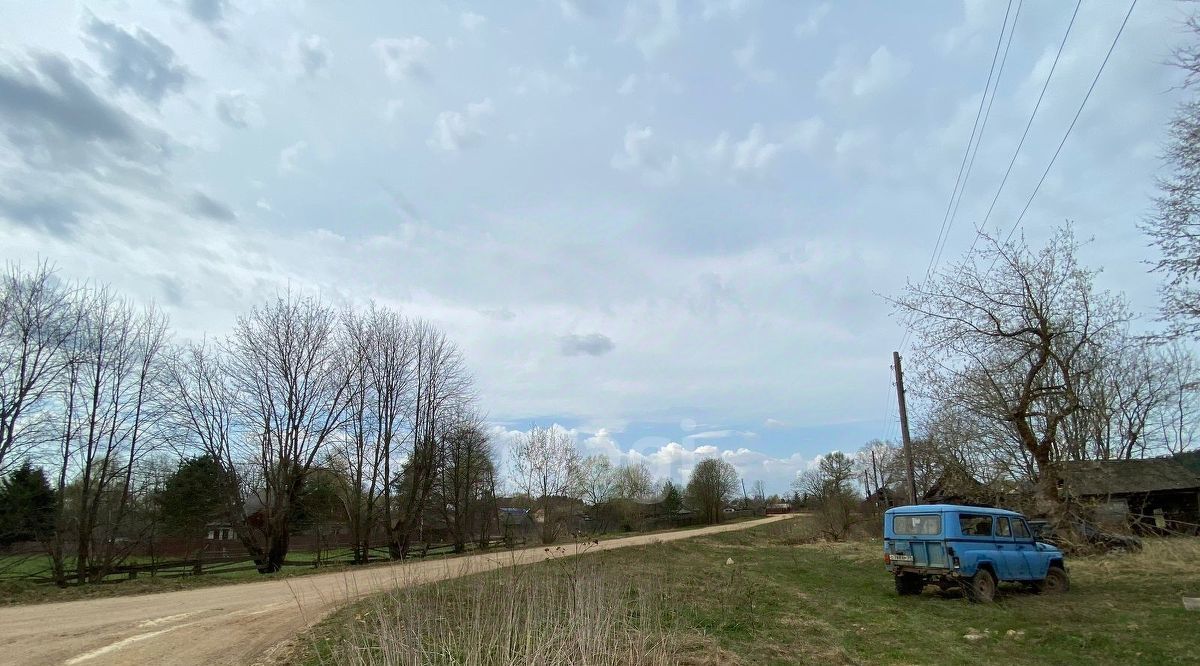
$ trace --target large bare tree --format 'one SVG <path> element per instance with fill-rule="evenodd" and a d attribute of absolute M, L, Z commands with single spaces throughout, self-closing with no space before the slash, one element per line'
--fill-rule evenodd
<path fill-rule="evenodd" d="M 727 461 L 716 458 L 708 458 L 700 461 L 692 471 L 687 484 L 686 493 L 689 501 L 705 523 L 718 524 L 722 520 L 724 507 L 739 491 L 739 477 L 735 467 Z"/>
<path fill-rule="evenodd" d="M 350 367 L 351 399 L 344 433 L 335 444 L 332 455 L 343 474 L 348 487 L 342 488 L 355 562 L 364 562 L 368 559 L 373 534 L 378 523 L 391 524 L 391 469 L 398 445 L 403 438 L 403 424 L 414 378 L 412 367 L 413 350 L 411 328 L 406 320 L 393 311 L 372 304 L 363 312 L 348 310 L 341 316 L 346 333 L 346 361 Z"/>
<path fill-rule="evenodd" d="M 388 528 L 389 552 L 394 559 L 407 556 L 414 534 L 427 507 L 437 476 L 443 438 L 449 435 L 458 423 L 459 408 L 471 401 L 471 383 L 458 347 L 430 322 L 413 321 L 411 333 L 413 376 L 412 398 L 405 415 L 408 426 L 408 444 L 398 478 L 391 482 L 395 492 L 395 504 Z"/>
<path fill-rule="evenodd" d="M 155 307 L 140 310 L 106 288 L 96 288 L 78 296 L 82 311 L 70 352 L 70 363 L 61 387 L 63 412 L 58 453 L 58 530 L 50 552 L 61 579 L 68 532 L 73 534 L 76 573 L 80 580 L 101 580 L 116 562 L 124 557 L 134 535 L 122 533 L 133 502 L 135 466 L 163 439 L 153 434 L 163 421 L 163 353 L 167 340 L 167 320 Z"/>
<path fill-rule="evenodd" d="M 978 246 L 958 262 L 920 284 L 912 284 L 892 302 L 915 337 L 916 392 L 931 400 L 952 402 L 1002 428 L 1030 459 L 1044 510 L 1056 515 L 1061 507 L 1055 465 L 1065 457 L 1064 427 L 1070 417 L 1085 407 L 1084 384 L 1098 372 L 1105 342 L 1122 331 L 1129 317 L 1123 300 L 1093 287 L 1094 272 L 1077 265 L 1077 243 L 1069 226 L 1057 230 L 1042 249 L 1031 249 L 1023 238 L 1002 242 L 982 233 Z"/>
<path fill-rule="evenodd" d="M 351 401 L 351 384 L 335 310 L 313 298 L 286 293 L 241 317 L 226 344 L 228 357 L 225 367 L 234 392 L 242 432 L 234 440 L 242 449 L 242 477 L 254 501 L 250 513 L 258 514 L 253 524 L 258 537 L 247 544 L 261 571 L 272 572 L 281 569 L 290 543 L 290 519 L 308 477 L 328 441 L 342 425 Z"/>

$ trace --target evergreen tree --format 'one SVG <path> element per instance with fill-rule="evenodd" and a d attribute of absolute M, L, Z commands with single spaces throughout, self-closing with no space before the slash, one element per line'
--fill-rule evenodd
<path fill-rule="evenodd" d="M 35 468 L 27 461 L 0 483 L 0 546 L 8 546 L 18 541 L 43 540 L 53 531 L 55 495 L 42 468 Z"/>
<path fill-rule="evenodd" d="M 208 524 L 219 521 L 233 496 L 233 482 L 214 457 L 207 454 L 181 462 L 177 470 L 167 478 L 158 499 L 164 525 L 168 533 L 178 536 L 197 538 L 204 536 Z"/>

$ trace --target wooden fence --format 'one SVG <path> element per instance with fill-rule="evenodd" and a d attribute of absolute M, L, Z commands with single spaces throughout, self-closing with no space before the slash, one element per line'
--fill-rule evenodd
<path fill-rule="evenodd" d="M 108 568 L 101 583 L 113 583 L 125 580 L 134 580 L 144 576 L 163 579 L 216 574 L 228 574 L 257 570 L 257 566 L 245 552 L 231 554 L 203 554 L 193 557 L 181 557 L 144 562 L 124 563 Z M 348 566 L 354 564 L 352 556 L 348 554 L 333 557 L 323 556 L 318 556 L 308 560 L 299 559 L 285 560 L 284 566 L 295 568 L 305 567 L 314 568 L 333 566 Z M 33 572 L 0 574 L 0 582 L 18 580 L 44 584 L 55 584 L 51 569 L 47 567 Z M 454 554 L 454 544 L 423 543 L 409 551 L 408 559 Z M 524 546 L 526 542 L 524 538 L 516 539 L 493 538 L 488 544 L 487 548 Z M 391 560 L 387 548 L 373 548 L 368 553 L 368 564 Z M 81 576 L 75 571 L 67 571 L 64 577 L 68 584 L 79 584 Z M 93 571 L 82 576 L 85 580 L 96 577 L 100 571 Z M 467 544 L 467 550 L 478 550 L 478 544 Z M 336 550 L 344 550 L 343 546 L 336 546 Z"/>

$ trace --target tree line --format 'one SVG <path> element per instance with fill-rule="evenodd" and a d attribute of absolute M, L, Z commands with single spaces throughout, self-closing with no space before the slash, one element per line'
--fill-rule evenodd
<path fill-rule="evenodd" d="M 286 561 L 295 534 L 337 524 L 356 564 L 368 561 L 373 550 L 398 560 L 407 556 L 433 523 L 456 551 L 485 546 L 500 530 L 498 508 L 506 489 L 517 494 L 506 501 L 536 511 L 538 536 L 548 544 L 572 528 L 572 513 L 585 505 L 594 530 L 630 529 L 650 504 L 671 517 L 690 505 L 700 519 L 715 523 L 739 489 L 736 470 L 716 459 L 700 463 L 686 486 L 654 479 L 645 463 L 614 464 L 606 455 L 584 457 L 569 431 L 537 425 L 514 437 L 503 469 L 460 349 L 437 326 L 378 305 L 341 308 L 289 290 L 240 314 L 228 335 L 175 341 L 166 316 L 158 307 L 137 305 L 104 286 L 64 282 L 47 263 L 28 270 L 8 265 L 0 287 L 0 549 L 20 541 L 41 543 L 56 581 L 101 581 L 134 552 L 144 553 L 166 538 L 200 540 L 214 528 L 241 545 L 263 573 L 278 571 Z"/>
<path fill-rule="evenodd" d="M 28 273 L 9 265 L 0 288 L 0 469 L 7 477 L 3 492 L 9 518 L 6 533 L 44 542 L 57 580 L 66 580 L 69 567 L 80 580 L 100 580 L 171 515 L 194 531 L 209 522 L 226 525 L 264 572 L 277 571 L 285 560 L 294 526 L 323 503 L 337 502 L 345 515 L 356 561 L 364 561 L 371 547 L 383 544 L 394 557 L 403 557 L 411 546 L 415 525 L 431 510 L 443 515 L 459 548 L 479 536 L 487 512 L 481 503 L 496 492 L 495 459 L 461 352 L 438 327 L 379 306 L 339 308 L 289 291 L 242 314 L 228 336 L 196 342 L 172 342 L 166 316 L 154 306 L 139 307 L 106 287 L 66 283 L 44 263 Z"/>

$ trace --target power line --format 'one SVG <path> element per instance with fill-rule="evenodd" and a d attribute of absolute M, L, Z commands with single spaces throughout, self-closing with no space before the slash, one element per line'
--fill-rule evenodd
<path fill-rule="evenodd" d="M 979 132 L 963 181 L 962 187 L 959 192 L 941 247 L 936 251 L 936 259 L 932 265 L 935 269 L 946 246 L 950 232 L 953 227 L 974 163 L 978 153 L 1002 75 L 1023 4 L 1023 0 L 1021 0 L 1014 15 L 995 80 Z"/>
<path fill-rule="evenodd" d="M 1132 13 L 1137 4 L 1138 0 L 1133 0 L 1101 64 L 1062 139 L 1020 214 L 1005 238 L 1005 242 L 1008 242 L 1019 225 L 1037 194 L 1071 133 L 1085 106 L 1095 88 L 1100 77 L 1123 32 Z"/>
<path fill-rule="evenodd" d="M 1022 135 L 1009 163 L 999 186 L 979 227 L 984 229 L 988 220 L 1009 177 L 1030 130 L 1060 59 L 1082 3 L 1082 0 L 1078 0 L 1075 8 L 1059 46 L 1056 55 Z M 973 250 L 978 240 L 978 234 L 972 242 L 971 250 Z"/>
<path fill-rule="evenodd" d="M 938 248 L 942 243 L 950 218 L 951 211 L 956 198 L 971 151 L 988 96 L 988 92 L 991 87 L 996 65 L 1000 52 L 1012 7 L 1012 0 L 1009 0 L 1000 33 L 998 37 L 984 90 L 974 122 L 969 140 L 962 159 L 954 187 L 950 196 L 930 261 L 923 282 L 929 278 L 938 252 Z"/>
<path fill-rule="evenodd" d="M 1008 21 L 1012 8 L 1012 0 L 1009 0 L 995 47 L 984 89 L 970 135 L 948 203 L 922 284 L 928 280 L 941 254 L 939 247 L 943 249 L 948 235 L 948 225 L 952 224 L 951 213 L 957 199 L 961 199 L 960 184 L 965 188 L 964 173 L 969 171 L 967 166 L 969 158 L 973 165 L 972 146 L 975 145 L 977 151 L 976 134 L 979 130 L 981 118 L 984 118 L 984 111 L 990 88 L 994 100 L 993 78 L 1000 55 L 1001 46 L 1004 42 L 1005 33 L 1008 28 Z M 898 349 L 904 351 L 910 336 L 909 331 L 905 330 Z M 1005 47 L 1005 60 L 1008 55 Z M 1008 41 L 1011 43 L 1011 33 Z M 990 104 L 987 110 L 990 114 Z M 1015 17 L 1013 24 L 1015 29 Z"/>

